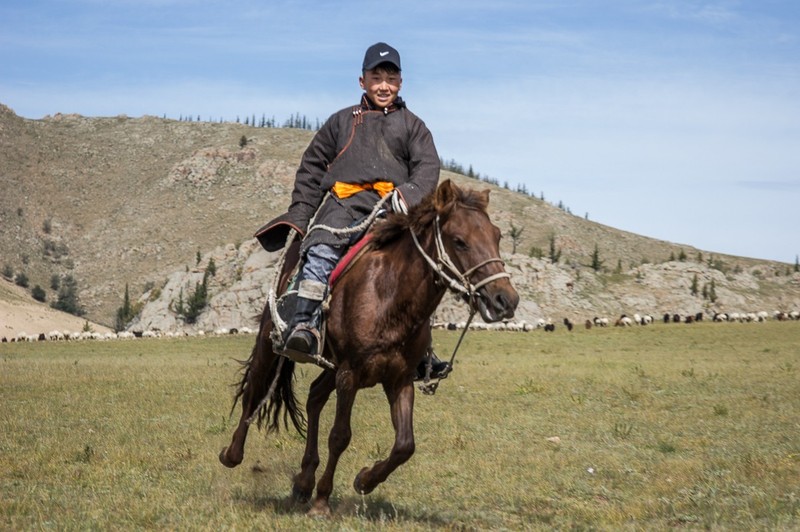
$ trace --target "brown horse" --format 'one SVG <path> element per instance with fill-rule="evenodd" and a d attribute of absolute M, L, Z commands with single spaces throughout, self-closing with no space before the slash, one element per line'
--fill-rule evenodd
<path fill-rule="evenodd" d="M 335 365 L 335 370 L 326 369 L 312 382 L 306 404 L 307 425 L 306 446 L 299 473 L 293 479 L 293 498 L 303 504 L 311 499 L 319 459 L 318 446 L 319 416 L 331 393 L 336 390 L 336 413 L 328 441 L 327 465 L 318 483 L 309 515 L 330 516 L 329 500 L 338 459 L 351 440 L 351 412 L 358 389 L 381 384 L 388 400 L 396 439 L 388 457 L 360 471 L 355 478 L 354 489 L 363 495 L 371 492 L 414 453 L 413 415 L 415 370 L 431 344 L 430 318 L 448 289 L 460 292 L 475 312 L 479 311 L 486 322 L 512 318 L 519 300 L 499 257 L 500 230 L 491 222 L 487 212 L 489 193 L 461 189 L 447 179 L 423 202 L 406 215 L 392 214 L 373 225 L 370 248 L 339 278 L 330 296 L 324 356 Z M 251 420 L 269 421 L 271 430 L 278 430 L 282 408 L 284 426 L 291 422 L 302 435 L 306 421 L 299 409 L 292 386 L 295 363 L 274 353 L 270 333 L 273 326 L 269 311 L 265 308 L 256 344 L 244 370 L 234 402 L 242 399 L 242 414 L 230 445 L 222 450 L 219 461 L 232 468 L 242 462 L 246 436 Z M 284 272 L 281 289 L 288 283 L 288 272 Z"/>

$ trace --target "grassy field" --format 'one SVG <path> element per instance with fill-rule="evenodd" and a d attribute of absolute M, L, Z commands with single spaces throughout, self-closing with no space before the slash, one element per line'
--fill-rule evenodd
<path fill-rule="evenodd" d="M 228 442 L 236 420 L 228 417 L 238 364 L 250 351 L 253 337 L 66 343 L 0 344 L 0 530 L 50 529 L 335 530 L 520 529 L 800 529 L 800 323 L 659 325 L 644 327 L 525 333 L 472 332 L 457 356 L 456 369 L 433 397 L 416 394 L 417 453 L 370 496 L 359 497 L 350 486 L 359 469 L 386 455 L 393 440 L 387 405 L 380 389 L 362 390 L 355 405 L 353 442 L 340 461 L 332 503 L 334 518 L 326 523 L 305 517 L 306 507 L 289 503 L 291 476 L 298 470 L 304 442 L 292 431 L 273 434 L 251 431 L 243 465 L 231 471 L 218 464 L 217 453 Z M 448 357 L 458 333 L 436 331 L 435 342 L 440 356 Z M 301 396 L 319 370 L 304 366 L 298 372 Z M 322 426 L 330 427 L 330 407 Z"/>

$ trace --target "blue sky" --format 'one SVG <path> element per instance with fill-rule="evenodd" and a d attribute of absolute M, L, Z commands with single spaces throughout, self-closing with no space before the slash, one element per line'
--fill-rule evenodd
<path fill-rule="evenodd" d="M 282 121 L 297 112 L 320 121 L 359 98 L 358 76 L 365 48 L 381 40 L 398 48 L 403 60 L 403 97 L 432 130 L 441 156 L 516 188 L 517 184 L 553 203 L 562 202 L 573 214 L 624 230 L 711 251 L 794 263 L 800 248 L 800 1 L 466 0 L 455 2 L 410 0 L 391 4 L 367 1 L 5 0 L 0 6 L 0 101 L 28 119 L 62 112 L 89 116 L 144 115 L 233 119 L 263 113 Z"/>

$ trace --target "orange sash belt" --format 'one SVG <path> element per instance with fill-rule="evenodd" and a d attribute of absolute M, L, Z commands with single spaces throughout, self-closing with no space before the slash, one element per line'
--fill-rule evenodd
<path fill-rule="evenodd" d="M 341 182 L 337 181 L 332 188 L 333 193 L 340 199 L 345 199 L 362 191 L 369 190 L 375 190 L 382 198 L 393 191 L 394 187 L 393 183 L 386 181 L 377 181 L 373 183 L 354 184 Z"/>

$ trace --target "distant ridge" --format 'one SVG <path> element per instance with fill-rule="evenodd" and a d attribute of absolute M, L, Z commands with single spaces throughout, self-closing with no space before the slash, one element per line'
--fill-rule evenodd
<path fill-rule="evenodd" d="M 231 249 L 246 263 L 242 246 L 251 243 L 254 230 L 287 207 L 297 163 L 314 132 L 300 129 L 252 127 L 233 123 L 186 122 L 153 117 L 130 118 L 123 116 L 94 118 L 60 114 L 39 120 L 24 119 L 0 103 L 0 268 L 27 275 L 31 286 L 42 286 L 50 302 L 56 295 L 50 287 L 53 276 L 73 275 L 78 281 L 80 301 L 91 320 L 112 327 L 127 284 L 134 299 L 145 293 L 153 305 L 170 278 L 194 272 L 215 253 L 224 259 Z M 441 174 L 467 187 L 492 189 L 490 210 L 504 237 L 501 246 L 524 300 L 519 313 L 524 319 L 581 319 L 597 314 L 613 316 L 626 312 L 711 312 L 719 308 L 741 310 L 788 310 L 800 307 L 800 276 L 790 264 L 724 255 L 621 231 L 570 214 L 535 198 L 449 172 Z M 249 291 L 247 313 L 264 305 L 254 286 L 244 287 L 247 275 L 235 272 L 229 282 Z M 718 298 L 715 302 L 689 292 L 695 275 L 701 288 L 714 280 Z M 551 238 L 561 255 L 557 265 L 548 260 Z M 597 273 L 590 265 L 596 249 L 601 267 Z M 522 230 L 516 242 L 510 236 L 512 226 Z M 268 267 L 267 255 L 250 259 Z M 219 284 L 217 297 L 231 287 Z M 263 250 L 247 247 L 248 257 Z"/>

